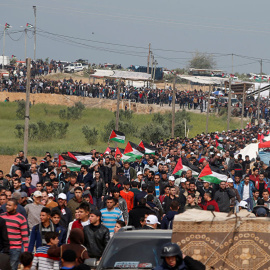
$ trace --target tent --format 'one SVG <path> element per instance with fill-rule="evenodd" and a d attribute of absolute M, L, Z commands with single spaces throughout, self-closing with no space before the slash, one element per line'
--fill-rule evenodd
<path fill-rule="evenodd" d="M 257 156 L 259 152 L 258 145 L 260 143 L 252 143 L 248 145 L 244 148 L 240 150 L 240 152 L 235 154 L 235 158 L 239 157 L 238 156 L 238 154 L 242 154 L 243 159 L 247 154 L 250 158 L 250 160 L 255 159 L 256 159 Z"/>
<path fill-rule="evenodd" d="M 267 217 L 255 218 L 248 217 L 249 213 L 242 215 L 207 211 L 195 209 L 190 209 L 181 214 L 175 216 L 173 225 L 172 242 L 177 243 L 184 254 L 190 256 L 195 259 L 200 261 L 206 265 L 206 269 L 216 269 L 239 270 L 247 269 L 260 270 L 269 269 L 270 253 L 269 255 L 270 245 L 268 239 L 270 231 L 269 221 Z"/>

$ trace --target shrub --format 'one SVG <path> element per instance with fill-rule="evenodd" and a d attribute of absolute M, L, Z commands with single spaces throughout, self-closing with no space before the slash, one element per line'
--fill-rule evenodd
<path fill-rule="evenodd" d="M 82 129 L 82 133 L 83 133 L 87 143 L 90 145 L 96 144 L 98 140 L 98 131 L 94 128 L 92 129 L 87 126 L 83 126 Z"/>
<path fill-rule="evenodd" d="M 76 120 L 81 118 L 82 116 L 83 111 L 85 110 L 85 106 L 80 102 L 76 102 L 74 106 L 59 111 L 59 118 L 62 119 L 69 119 Z"/>
<path fill-rule="evenodd" d="M 20 100 L 17 102 L 18 106 L 16 112 L 16 117 L 21 120 L 23 120 L 25 117 L 25 100 Z"/>
<path fill-rule="evenodd" d="M 133 111 L 131 110 L 125 110 L 127 111 L 120 109 L 119 112 L 119 119 L 123 121 L 127 120 L 131 120 L 133 117 Z M 116 118 L 116 110 L 114 113 L 114 114 Z"/>
<path fill-rule="evenodd" d="M 55 122 L 53 121 L 48 124 L 47 124 L 43 121 L 39 121 L 35 124 L 36 123 L 31 123 L 29 126 L 29 140 L 34 140 L 45 141 L 51 139 L 58 139 L 63 138 L 66 136 L 69 124 L 67 122 L 65 123 L 61 123 Z M 15 126 L 15 136 L 20 139 L 24 139 L 24 125 L 19 124 Z"/>

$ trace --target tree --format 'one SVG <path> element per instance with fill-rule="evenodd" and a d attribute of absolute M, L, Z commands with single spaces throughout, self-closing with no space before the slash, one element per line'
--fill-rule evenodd
<path fill-rule="evenodd" d="M 189 62 L 188 68 L 204 69 L 211 69 L 215 68 L 216 64 L 215 60 L 214 59 L 213 55 L 205 53 L 195 52 L 197 53 L 194 53 L 192 58 Z"/>

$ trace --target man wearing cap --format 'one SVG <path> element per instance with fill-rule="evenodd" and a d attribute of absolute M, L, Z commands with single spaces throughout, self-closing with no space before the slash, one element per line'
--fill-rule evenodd
<path fill-rule="evenodd" d="M 47 207 L 50 209 L 52 209 L 58 206 L 58 205 L 54 200 L 54 195 L 51 193 L 49 193 L 48 196 L 48 200 L 46 205 L 44 206 Z"/>
<path fill-rule="evenodd" d="M 245 201 L 240 201 L 239 206 L 239 213 L 238 211 L 237 216 L 242 217 L 242 218 L 245 217 L 255 217 L 255 215 L 251 212 L 248 211 L 248 203 Z"/>
<path fill-rule="evenodd" d="M 87 249 L 88 254 L 90 258 L 95 258 L 98 260 L 100 259 L 106 246 L 110 239 L 110 233 L 108 228 L 101 224 L 101 212 L 98 210 L 93 210 L 90 215 L 90 225 L 85 226 L 83 229 L 84 233 L 84 244 Z"/>
<path fill-rule="evenodd" d="M 33 226 L 39 223 L 40 219 L 40 213 L 43 207 L 42 203 L 41 205 L 42 193 L 39 191 L 35 191 L 33 195 L 33 201 L 35 201 L 31 204 L 27 204 L 25 207 L 26 212 L 28 217 L 28 222 L 30 231 L 32 230 Z"/>
<path fill-rule="evenodd" d="M 143 174 L 140 170 L 137 174 L 137 177 L 134 181 L 141 183 L 143 179 Z"/>
<path fill-rule="evenodd" d="M 170 177 L 169 175 L 169 179 L 168 183 L 170 187 L 175 187 L 176 193 L 176 195 L 179 195 L 180 194 L 180 190 L 178 186 L 175 185 L 175 178 L 172 174 Z"/>
<path fill-rule="evenodd" d="M 52 209 L 52 211 L 57 209 L 60 210 L 61 214 L 60 225 L 64 227 L 65 228 L 67 228 L 69 223 L 72 221 L 72 214 L 71 210 L 67 207 L 66 206 L 66 201 L 67 199 L 66 194 L 62 193 L 60 193 L 58 197 L 58 202 L 57 200 L 58 206 Z"/>
<path fill-rule="evenodd" d="M 142 229 L 151 230 L 157 229 L 158 224 L 160 224 L 160 222 L 158 220 L 157 216 L 153 215 L 148 215 L 148 217 L 146 219 L 146 225 L 143 226 Z"/>
<path fill-rule="evenodd" d="M 125 199 L 127 204 L 128 210 L 128 212 L 132 210 L 134 206 L 134 193 L 128 189 L 130 189 L 130 182 L 126 180 L 123 184 L 123 187 L 124 189 L 120 191 L 120 196 L 124 199 Z"/>
<path fill-rule="evenodd" d="M 235 197 L 231 199 L 231 203 L 230 207 L 232 211 L 233 210 L 235 206 L 236 204 L 237 206 L 239 202 L 240 204 L 241 198 L 237 189 L 235 188 L 234 187 L 234 182 L 232 178 L 228 178 L 227 182 L 228 188 L 232 189 L 235 193 Z"/>

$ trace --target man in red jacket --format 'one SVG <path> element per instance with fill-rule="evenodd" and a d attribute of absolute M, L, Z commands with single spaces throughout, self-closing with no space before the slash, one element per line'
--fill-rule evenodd
<path fill-rule="evenodd" d="M 215 210 L 213 211 L 220 212 L 219 209 L 217 202 L 213 199 L 212 198 L 210 193 L 205 193 L 204 196 L 205 204 L 199 204 L 199 205 L 203 210 L 207 210 L 207 208 L 209 205 L 213 205 Z"/>
<path fill-rule="evenodd" d="M 75 221 L 74 222 L 71 229 L 78 228 L 83 229 L 85 226 L 90 224 L 89 215 L 90 217 L 90 207 L 88 203 L 86 202 L 82 202 L 79 207 L 79 219 Z"/>
<path fill-rule="evenodd" d="M 124 199 L 125 199 L 127 204 L 128 210 L 129 213 L 133 208 L 134 204 L 134 193 L 128 189 L 130 189 L 130 182 L 126 180 L 123 184 L 124 189 L 120 191 L 120 196 Z"/>

